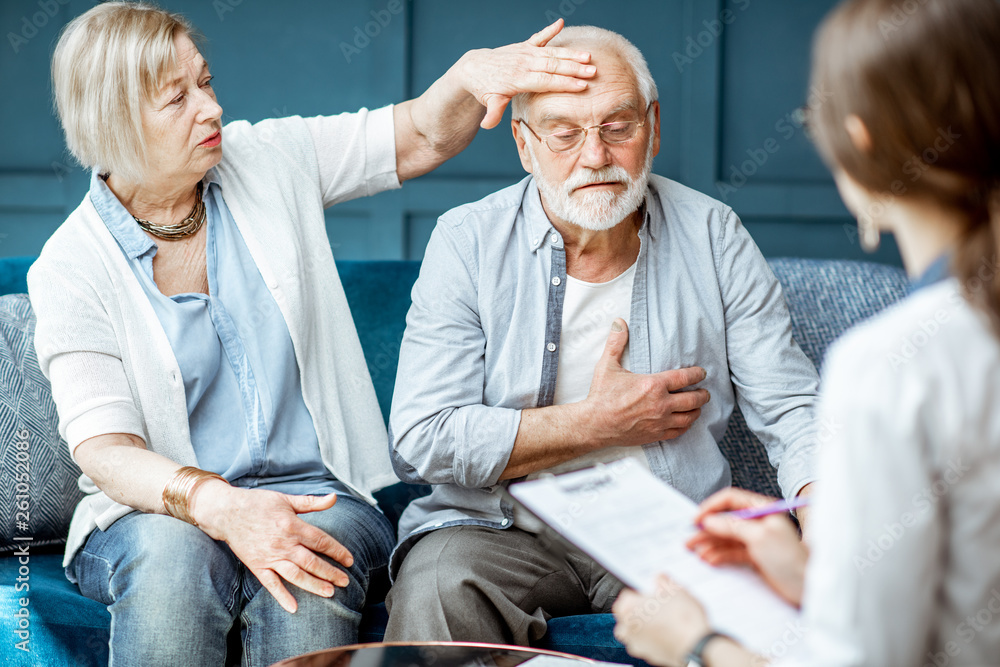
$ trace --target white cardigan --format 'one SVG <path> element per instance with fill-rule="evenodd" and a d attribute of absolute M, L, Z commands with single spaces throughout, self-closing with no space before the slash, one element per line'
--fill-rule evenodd
<path fill-rule="evenodd" d="M 325 227 L 323 207 L 397 186 L 392 107 L 330 117 L 273 119 L 252 125 L 244 121 L 230 123 L 222 131 L 224 156 L 217 168 L 226 202 L 254 260 L 285 319 L 299 365 L 304 402 L 313 417 L 323 461 L 336 477 L 373 504 L 372 491 L 398 481 L 389 463 L 386 431 L 352 317 L 337 273 Z M 72 453 L 86 439 L 108 433 L 128 433 L 144 438 L 147 448 L 183 465 L 198 465 L 190 438 L 183 380 L 168 339 L 119 246 L 87 197 L 50 238 L 28 274 L 29 295 L 38 320 L 35 339 L 41 371 L 50 379 L 60 421 L 59 428 Z M 104 529 L 133 509 L 112 501 L 83 475 L 79 486 L 88 494 L 75 509 L 65 552 L 66 566 L 96 526 Z"/>

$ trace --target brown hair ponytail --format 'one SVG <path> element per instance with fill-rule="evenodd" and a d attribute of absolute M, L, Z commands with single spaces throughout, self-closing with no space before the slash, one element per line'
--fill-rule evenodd
<path fill-rule="evenodd" d="M 954 254 L 952 266 L 953 273 L 961 282 L 964 294 L 968 301 L 988 314 L 995 331 L 1000 335 L 1000 182 L 993 181 L 973 191 L 973 203 L 978 210 L 973 214 L 971 223 L 961 238 Z"/>
<path fill-rule="evenodd" d="M 1000 84 L 1000 3 L 996 0 L 848 0 L 837 7 L 822 24 L 814 44 L 812 86 L 824 101 L 810 110 L 816 144 L 825 160 L 871 192 L 928 201 L 955 212 L 967 224 L 953 255 L 953 274 L 961 281 L 967 300 L 987 314 L 1000 337 Z M 845 119 L 856 114 L 870 132 L 870 150 L 859 150 L 846 132 Z"/>

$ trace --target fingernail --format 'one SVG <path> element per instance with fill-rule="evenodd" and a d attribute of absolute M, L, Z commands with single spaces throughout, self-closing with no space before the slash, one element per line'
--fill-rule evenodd
<path fill-rule="evenodd" d="M 592 74 L 596 72 L 596 67 L 594 66 L 588 66 L 584 68 L 584 72 L 588 74 Z"/>
<path fill-rule="evenodd" d="M 576 86 L 577 84 L 577 87 L 582 89 L 587 87 L 587 83 L 586 81 L 578 80 Z"/>
<path fill-rule="evenodd" d="M 623 328 L 620 323 L 616 320 L 612 323 L 611 327 L 611 331 L 615 333 L 619 333 L 623 331 Z"/>

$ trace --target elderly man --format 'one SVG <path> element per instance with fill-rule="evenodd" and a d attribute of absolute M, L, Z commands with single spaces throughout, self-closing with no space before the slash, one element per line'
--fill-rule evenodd
<path fill-rule="evenodd" d="M 599 73 L 583 94 L 541 94 L 514 98 L 512 128 L 523 166 L 532 175 L 518 184 L 442 215 L 429 243 L 408 316 L 390 422 L 393 466 L 403 481 L 434 484 L 432 494 L 411 504 L 401 518 L 400 539 L 389 566 L 394 575 L 387 640 L 467 640 L 525 644 L 544 635 L 548 617 L 609 610 L 622 585 L 580 553 L 554 559 L 534 538 L 539 527 L 504 501 L 498 490 L 510 480 L 632 456 L 697 502 L 731 482 L 730 469 L 718 446 L 736 403 L 769 451 L 785 496 L 797 496 L 812 480 L 816 370 L 792 340 L 790 319 L 778 284 L 755 244 L 729 207 L 650 172 L 660 133 L 656 88 L 641 53 L 620 35 L 592 27 L 566 28 L 554 44 L 590 50 Z"/>

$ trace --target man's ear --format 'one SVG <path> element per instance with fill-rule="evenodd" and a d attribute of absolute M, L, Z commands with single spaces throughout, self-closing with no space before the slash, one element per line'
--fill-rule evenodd
<path fill-rule="evenodd" d="M 532 164 L 526 143 L 526 131 L 520 121 L 512 119 L 511 122 L 512 133 L 517 147 L 522 166 L 527 173 L 532 173 Z"/>
<path fill-rule="evenodd" d="M 652 104 L 653 122 L 653 139 L 652 154 L 654 157 L 659 154 L 660 146 L 660 107 L 658 101 L 654 101 Z"/>

